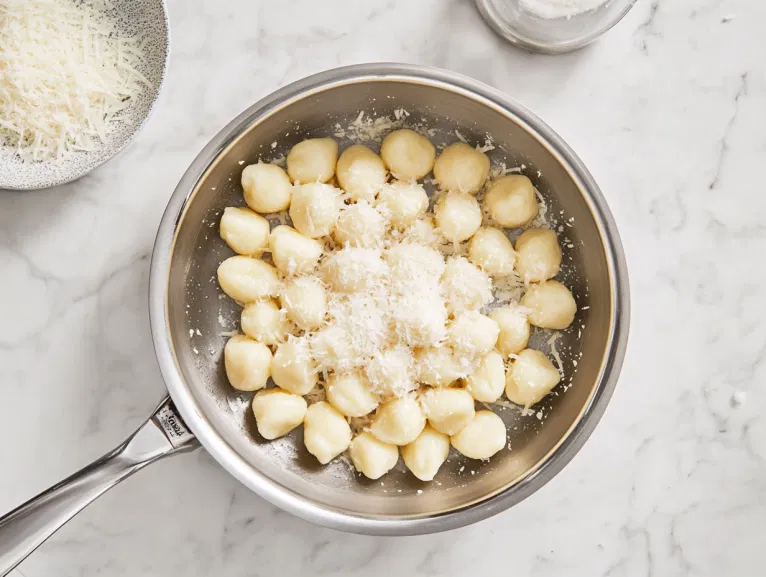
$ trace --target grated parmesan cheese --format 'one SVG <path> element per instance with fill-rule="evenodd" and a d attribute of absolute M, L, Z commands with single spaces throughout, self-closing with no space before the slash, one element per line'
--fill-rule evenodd
<path fill-rule="evenodd" d="M 0 4 L 0 141 L 26 162 L 63 158 L 73 152 L 93 150 L 105 141 L 123 112 L 150 83 L 138 70 L 143 61 L 144 44 L 137 38 L 121 35 L 116 28 L 116 22 L 105 13 L 111 6 L 108 0 L 3 0 Z"/>
<path fill-rule="evenodd" d="M 561 332 L 555 331 L 550 337 L 547 341 L 547 343 L 550 347 L 551 355 L 556 363 L 557 368 L 559 372 L 562 377 L 564 376 L 564 372 L 562 360 L 560 355 L 557 349 L 556 344 L 557 340 L 562 336 Z"/>

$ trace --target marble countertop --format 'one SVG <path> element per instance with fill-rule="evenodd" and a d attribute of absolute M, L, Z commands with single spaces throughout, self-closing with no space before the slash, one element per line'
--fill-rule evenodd
<path fill-rule="evenodd" d="M 614 30 L 588 49 L 554 58 L 518 52 L 488 31 L 469 0 L 312 1 L 169 0 L 173 46 L 169 76 L 152 121 L 120 157 L 76 183 L 42 192 L 0 193 L 0 387 L 0 511 L 8 510 L 112 448 L 147 416 L 164 391 L 150 340 L 146 295 L 149 259 L 156 228 L 171 191 L 196 153 L 233 115 L 288 81 L 337 65 L 384 60 L 434 65 L 473 76 L 516 97 L 553 126 L 581 156 L 600 183 L 620 228 L 631 275 L 633 310 L 630 343 L 622 377 L 609 408 L 589 442 L 561 474 L 523 503 L 482 523 L 448 533 L 410 538 L 377 538 L 344 534 L 314 526 L 275 509 L 236 482 L 202 450 L 165 461 L 135 476 L 93 504 L 17 568 L 14 577 L 168 576 L 463 575 L 587 576 L 698 575 L 749 577 L 764 574 L 766 547 L 766 381 L 766 201 L 761 170 L 766 156 L 766 5 L 750 0 L 699 1 L 642 0 Z"/>

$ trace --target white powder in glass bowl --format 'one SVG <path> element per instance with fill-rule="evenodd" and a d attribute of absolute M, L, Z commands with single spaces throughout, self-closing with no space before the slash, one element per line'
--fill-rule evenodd
<path fill-rule="evenodd" d="M 594 10 L 608 3 L 610 0 L 520 0 L 520 6 L 523 10 L 541 18 L 548 19 L 553 19 L 570 18 L 586 12 Z"/>

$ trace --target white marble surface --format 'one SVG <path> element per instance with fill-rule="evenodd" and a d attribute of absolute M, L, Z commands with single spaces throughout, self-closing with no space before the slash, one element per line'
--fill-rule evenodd
<path fill-rule="evenodd" d="M 171 190 L 194 155 L 223 124 L 255 100 L 287 82 L 328 67 L 365 61 L 388 60 L 436 65 L 474 76 L 516 97 L 548 121 L 576 149 L 600 182 L 621 230 L 632 278 L 633 320 L 629 350 L 620 384 L 606 415 L 585 448 L 555 480 L 519 506 L 478 525 L 444 534 L 405 539 L 353 536 L 319 528 L 278 511 L 238 484 L 202 451 L 165 461 L 134 477 L 91 506 L 20 566 L 16 577 L 169 576 L 427 575 L 432 576 L 493 575 L 568 576 L 699 575 L 749 577 L 766 572 L 766 388 L 766 203 L 762 173 L 766 152 L 766 5 L 752 0 L 640 0 L 633 12 L 600 42 L 579 53 L 555 57 L 532 56 L 515 50 L 491 34 L 468 0 L 300 1 L 284 3 L 247 0 L 170 0 L 173 51 L 168 80 L 153 120 L 123 155 L 83 180 L 55 190 L 20 194 L 0 193 L 0 440 L 0 512 L 9 509 L 103 453 L 141 422 L 163 392 L 150 341 L 147 307 L 147 271 L 155 230 Z"/>

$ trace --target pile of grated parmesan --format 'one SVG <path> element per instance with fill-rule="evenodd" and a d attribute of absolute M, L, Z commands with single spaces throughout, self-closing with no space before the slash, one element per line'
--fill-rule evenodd
<path fill-rule="evenodd" d="M 404 397 L 419 388 L 420 374 L 441 372 L 445 356 L 453 362 L 455 380 L 473 374 L 481 358 L 467 347 L 457 350 L 447 343 L 450 314 L 487 306 L 495 300 L 493 307 L 518 299 L 521 293 L 518 278 L 512 280 L 498 279 L 500 286 L 513 285 L 517 290 L 509 295 L 493 295 L 493 280 L 464 257 L 465 244 L 455 253 L 453 244 L 443 238 L 435 228 L 431 214 L 423 214 L 404 232 L 391 227 L 384 206 L 374 205 L 386 223 L 384 234 L 374 242 L 372 249 L 339 244 L 331 236 L 325 239 L 323 262 L 313 277 L 327 288 L 327 318 L 322 327 L 299 336 L 288 336 L 301 353 L 300 360 L 313 363 L 325 382 L 330 373 L 344 373 L 357 370 L 364 372 L 373 392 L 383 399 Z M 366 280 L 348 292 L 333 290 L 333 284 L 353 285 L 359 279 Z"/>
<path fill-rule="evenodd" d="M 23 161 L 30 162 L 64 158 L 73 152 L 94 150 L 105 141 L 123 112 L 150 83 L 138 70 L 143 61 L 144 43 L 137 38 L 120 35 L 115 20 L 106 14 L 112 7 L 110 0 L 1 0 L 0 5 L 0 143 L 14 151 Z"/>

